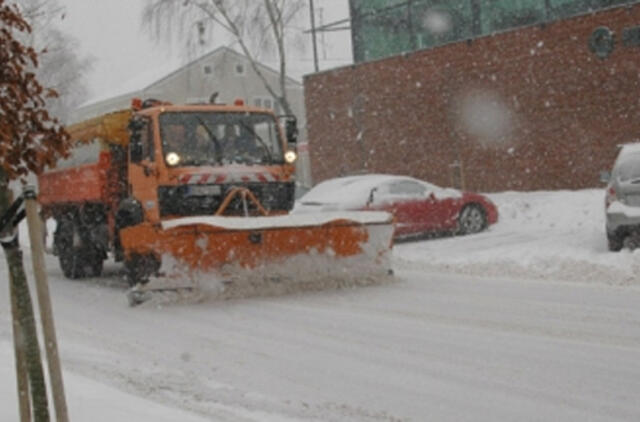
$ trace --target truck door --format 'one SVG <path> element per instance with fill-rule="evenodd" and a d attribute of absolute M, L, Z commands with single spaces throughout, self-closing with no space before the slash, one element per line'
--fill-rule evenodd
<path fill-rule="evenodd" d="M 150 118 L 138 117 L 133 118 L 130 124 L 131 136 L 129 146 L 129 161 L 128 172 L 131 196 L 137 200 L 142 206 L 145 216 L 145 221 L 155 222 L 159 221 L 159 214 L 157 192 L 157 167 L 155 161 L 155 155 L 153 139 L 153 129 Z"/>

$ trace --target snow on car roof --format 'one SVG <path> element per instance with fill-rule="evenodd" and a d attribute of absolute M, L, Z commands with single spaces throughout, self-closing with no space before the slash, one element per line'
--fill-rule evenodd
<path fill-rule="evenodd" d="M 300 199 L 300 203 L 338 203 L 346 205 L 364 206 L 372 189 L 384 183 L 396 180 L 407 180 L 425 184 L 427 183 L 408 176 L 389 175 L 381 174 L 369 174 L 363 175 L 349 176 L 327 180 L 318 184 Z"/>
<path fill-rule="evenodd" d="M 629 143 L 620 145 L 621 149 L 620 154 L 639 153 L 640 151 L 640 142 L 632 142 L 634 143 Z"/>
<path fill-rule="evenodd" d="M 620 163 L 631 161 L 629 160 L 637 161 L 640 156 L 640 142 L 633 142 L 619 145 L 620 150 L 616 159 L 614 163 L 614 169 L 622 164 Z"/>

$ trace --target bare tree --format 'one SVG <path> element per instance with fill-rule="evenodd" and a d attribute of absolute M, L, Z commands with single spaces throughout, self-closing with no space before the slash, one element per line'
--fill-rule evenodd
<path fill-rule="evenodd" d="M 252 68 L 272 97 L 276 99 L 285 113 L 292 114 L 292 110 L 287 98 L 287 46 L 294 41 L 295 35 L 290 29 L 293 21 L 306 4 L 304 0 L 147 0 L 148 3 L 143 12 L 143 24 L 157 38 L 166 37 L 169 41 L 176 37 L 187 41 L 195 31 L 200 43 L 204 42 L 204 38 L 213 34 L 215 28 L 220 28 L 227 32 L 237 44 L 248 59 Z M 279 64 L 279 78 L 277 87 L 271 84 L 258 64 L 262 52 L 273 52 L 277 56 Z"/>
<path fill-rule="evenodd" d="M 57 24 L 64 19 L 66 12 L 57 0 L 17 0 L 22 14 L 33 30 L 30 34 L 21 34 L 22 41 L 39 52 L 39 66 L 36 72 L 39 81 L 45 85 L 56 90 L 59 95 L 55 98 L 47 99 L 47 107 L 51 114 L 63 121 L 67 121 L 71 111 L 88 99 L 88 88 L 84 78 L 91 67 L 91 59 L 87 57 L 80 57 L 77 52 L 79 51 L 79 41 L 57 29 Z"/>

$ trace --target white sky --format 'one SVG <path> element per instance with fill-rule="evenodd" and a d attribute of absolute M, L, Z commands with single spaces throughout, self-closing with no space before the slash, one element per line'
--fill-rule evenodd
<path fill-rule="evenodd" d="M 82 54 L 94 57 L 94 66 L 88 77 L 92 98 L 109 96 L 111 92 L 119 92 L 118 87 L 151 67 L 167 67 L 167 61 L 175 64 L 174 69 L 188 60 L 185 54 L 181 54 L 180 48 L 169 48 L 165 43 L 154 43 L 148 34 L 141 29 L 140 13 L 147 0 L 110 0 L 106 1 L 68 0 L 59 0 L 60 4 L 66 8 L 66 14 L 60 25 L 61 29 L 79 40 L 81 44 Z M 324 33 L 324 45 L 322 35 L 317 36 L 321 70 L 351 63 L 350 31 Z M 315 7 L 317 11 L 316 24 L 322 19 L 326 23 L 349 17 L 348 0 L 315 0 Z M 290 75 L 299 79 L 302 75 L 313 71 L 311 36 L 307 35 L 305 39 L 306 48 L 301 57 L 290 62 L 289 69 Z M 310 27 L 309 14 L 305 13 L 297 27 L 301 31 Z M 264 63 L 276 68 L 276 63 Z"/>

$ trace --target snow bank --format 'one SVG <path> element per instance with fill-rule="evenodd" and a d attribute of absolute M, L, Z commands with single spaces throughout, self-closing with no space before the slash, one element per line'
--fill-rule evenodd
<path fill-rule="evenodd" d="M 571 281 L 598 282 L 615 285 L 640 284 L 640 250 L 615 253 L 608 251 L 605 234 L 604 191 L 600 189 L 574 191 L 507 192 L 488 195 L 499 208 L 499 221 L 485 232 L 475 235 L 460 237 L 453 237 L 396 245 L 394 254 L 399 265 L 428 270 L 452 272 L 477 275 L 566 280 Z"/>

